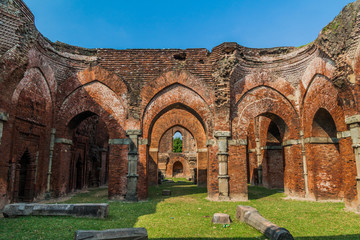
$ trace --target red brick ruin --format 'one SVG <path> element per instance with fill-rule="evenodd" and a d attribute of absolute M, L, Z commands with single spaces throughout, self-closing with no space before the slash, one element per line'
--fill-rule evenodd
<path fill-rule="evenodd" d="M 210 53 L 207 49 L 136 49 L 124 50 L 79 48 L 58 42 L 51 42 L 38 32 L 34 24 L 34 17 L 22 0 L 5 0 L 0 3 L 0 175 L 0 208 L 11 202 L 30 202 L 49 197 L 55 198 L 88 187 L 108 185 L 108 196 L 112 199 L 140 200 L 147 198 L 148 186 L 158 184 L 160 176 L 190 178 L 200 186 L 207 186 L 208 199 L 216 201 L 248 201 L 248 185 L 261 185 L 268 188 L 282 188 L 289 197 L 314 200 L 343 200 L 349 209 L 359 211 L 360 177 L 360 0 L 350 4 L 323 30 L 315 41 L 303 47 L 283 47 L 267 49 L 249 49 L 234 43 L 224 43 L 213 48 Z M 183 136 L 183 151 L 177 154 L 172 151 L 173 136 L 177 131 Z"/>

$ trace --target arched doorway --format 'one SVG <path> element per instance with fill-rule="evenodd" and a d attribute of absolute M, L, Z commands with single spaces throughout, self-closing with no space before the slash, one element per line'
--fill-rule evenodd
<path fill-rule="evenodd" d="M 342 168 L 343 164 L 341 158 L 339 147 L 339 142 L 337 138 L 337 131 L 335 123 L 330 113 L 325 108 L 320 108 L 313 117 L 311 136 L 310 138 L 306 139 L 307 147 L 310 151 L 308 152 L 309 190 L 310 197 L 321 200 L 322 199 L 341 199 L 345 193 L 342 191 L 343 179 Z"/>
<path fill-rule="evenodd" d="M 196 170 L 197 166 L 197 153 L 196 142 L 192 134 L 185 128 L 181 126 L 173 126 L 164 133 L 159 142 L 158 161 L 158 168 L 161 173 L 164 177 L 178 177 L 187 178 L 188 180 L 195 181 Z M 181 176 L 178 174 L 174 174 L 174 163 L 180 160 L 182 167 L 182 171 Z"/>
<path fill-rule="evenodd" d="M 108 149 L 108 143 L 109 135 L 105 123 L 95 114 L 91 112 L 83 112 L 72 119 L 68 125 L 69 131 L 72 135 L 71 160 L 69 166 L 69 178 L 68 191 L 70 192 L 78 189 L 82 189 L 88 187 L 97 187 L 106 184 L 107 182 L 109 160 Z"/>
<path fill-rule="evenodd" d="M 265 113 L 258 116 L 254 119 L 253 123 L 249 125 L 247 164 L 248 180 L 249 183 L 257 185 L 261 185 L 267 188 L 271 188 L 284 189 L 284 183 L 286 162 L 284 148 L 283 144 L 284 138 L 288 131 L 288 128 L 283 119 L 276 115 L 271 113 Z"/>
<path fill-rule="evenodd" d="M 272 120 L 269 125 L 267 134 L 266 139 L 266 144 L 263 148 L 264 153 L 262 166 L 263 172 L 263 176 L 262 178 L 263 182 L 263 186 L 270 188 L 284 188 L 284 170 L 285 166 L 284 155 L 282 145 L 282 137 L 279 129 L 277 125 Z"/>
<path fill-rule="evenodd" d="M 183 164 L 179 161 L 178 161 L 174 163 L 173 166 L 173 177 L 184 177 L 184 169 Z"/>
<path fill-rule="evenodd" d="M 30 154 L 27 148 L 24 153 L 21 157 L 18 163 L 17 176 L 18 186 L 17 197 L 16 197 L 18 201 L 23 202 L 31 202 L 34 196 L 33 197 L 34 177 L 34 172 L 31 166 L 32 163 Z"/>
<path fill-rule="evenodd" d="M 159 171 L 166 177 L 173 177 L 173 165 L 176 161 L 181 160 L 183 171 L 183 177 L 193 181 L 199 185 L 202 186 L 206 185 L 207 177 L 208 155 L 206 145 L 206 136 L 204 127 L 194 114 L 184 107 L 177 106 L 176 108 L 170 109 L 155 119 L 149 134 L 151 139 L 148 163 L 149 171 L 149 184 L 152 185 L 159 183 L 155 177 L 157 176 L 156 172 Z M 182 147 L 181 151 L 174 151 L 174 142 L 177 137 L 181 140 Z"/>

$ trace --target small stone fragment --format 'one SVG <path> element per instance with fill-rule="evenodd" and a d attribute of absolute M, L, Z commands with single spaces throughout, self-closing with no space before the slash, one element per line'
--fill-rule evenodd
<path fill-rule="evenodd" d="M 162 196 L 171 196 L 171 190 L 162 190 Z"/>
<path fill-rule="evenodd" d="M 215 213 L 214 216 L 213 214 L 212 223 L 217 224 L 229 224 L 231 223 L 231 219 L 229 215 L 228 214 L 220 213 Z"/>

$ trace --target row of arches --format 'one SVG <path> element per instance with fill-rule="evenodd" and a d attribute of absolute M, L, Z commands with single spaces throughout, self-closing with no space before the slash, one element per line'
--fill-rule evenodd
<path fill-rule="evenodd" d="M 98 67 L 84 71 L 62 83 L 55 92 L 43 72 L 34 68 L 29 68 L 13 94 L 12 103 L 17 106 L 11 114 L 14 126 L 13 147 L 9 155 L 10 163 L 8 191 L 11 195 L 11 201 L 31 201 L 47 191 L 47 183 L 50 177 L 50 187 L 55 196 L 63 195 L 78 189 L 109 184 L 109 197 L 124 197 L 128 192 L 131 143 L 137 147 L 137 190 L 139 198 L 146 198 L 148 184 L 159 184 L 159 175 L 187 177 L 199 185 L 207 186 L 209 194 L 215 196 L 219 193 L 218 178 L 219 167 L 217 160 L 218 143 L 214 135 L 215 130 L 228 130 L 234 143 L 229 145 L 229 195 L 234 199 L 239 195 L 247 193 L 247 184 L 259 184 L 271 188 L 283 188 L 287 194 L 318 199 L 338 199 L 345 198 L 350 186 L 343 184 L 348 181 L 341 169 L 354 167 L 345 165 L 344 157 L 349 151 L 349 138 L 338 138 L 339 133 L 349 131 L 345 122 L 344 110 L 354 108 L 343 104 L 340 93 L 325 76 L 316 75 L 308 85 L 301 100 L 291 100 L 273 87 L 262 85 L 249 89 L 241 95 L 236 95 L 237 102 L 230 106 L 230 126 L 221 126 L 222 112 L 212 102 L 215 98 L 212 90 L 192 85 L 200 81 L 184 71 L 166 73 L 158 79 L 146 85 L 141 93 L 141 113 L 138 119 L 131 115 L 127 95 L 130 87 L 116 75 Z M 183 137 L 182 152 L 173 153 L 173 135 L 180 131 Z M 126 130 L 141 130 L 141 134 L 133 143 Z M 47 145 L 51 140 L 52 129 L 56 129 L 53 149 Z M 240 145 L 235 141 L 245 140 Z M 52 168 L 48 156 L 52 157 Z"/>

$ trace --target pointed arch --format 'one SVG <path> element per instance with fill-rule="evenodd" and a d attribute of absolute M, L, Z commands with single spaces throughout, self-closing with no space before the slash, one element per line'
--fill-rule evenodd
<path fill-rule="evenodd" d="M 28 69 L 34 68 L 37 68 L 43 75 L 47 83 L 49 90 L 53 100 L 55 99 L 55 95 L 57 91 L 58 85 L 55 75 L 55 74 L 49 63 L 43 55 L 38 51 L 34 49 L 33 49 L 28 52 L 29 57 Z"/>
<path fill-rule="evenodd" d="M 58 122 L 61 128 L 65 130 L 64 127 L 69 125 L 70 121 L 76 116 L 85 112 L 91 112 L 98 115 L 106 124 L 110 134 L 118 135 L 120 133 L 125 136 L 123 128 L 127 115 L 127 110 L 126 105 L 113 91 L 103 84 L 97 81 L 95 81 L 78 88 L 74 91 L 65 99 L 60 108 Z"/>
<path fill-rule="evenodd" d="M 234 111 L 232 123 L 232 128 L 235 136 L 239 137 L 241 136 L 246 137 L 248 134 L 248 127 L 251 120 L 258 116 L 265 114 L 272 114 L 275 116 L 277 116 L 285 122 L 289 129 L 288 133 L 286 134 L 286 138 L 298 138 L 300 124 L 299 120 L 299 116 L 295 108 L 288 99 L 276 90 L 266 86 L 262 86 L 252 89 L 242 96 L 242 97 L 236 105 L 236 109 Z"/>
<path fill-rule="evenodd" d="M 153 99 L 150 102 L 146 107 L 144 111 L 142 119 L 142 123 L 144 135 L 147 138 L 150 129 L 155 122 L 161 115 L 170 110 L 176 108 L 181 108 L 193 113 L 203 125 L 208 134 L 212 128 L 212 117 L 213 115 L 209 107 L 206 103 L 197 93 L 186 87 L 181 85 L 176 84 L 160 93 Z"/>
<path fill-rule="evenodd" d="M 334 87 L 330 79 L 323 75 L 317 74 L 311 81 L 306 93 L 303 98 L 301 107 L 302 125 L 304 128 L 304 137 L 310 137 L 312 129 L 311 128 L 313 124 L 312 121 L 319 108 L 325 109 L 331 115 L 334 120 L 336 127 L 337 131 L 346 131 L 347 127 L 345 123 L 345 119 L 342 101 L 340 99 L 338 90 Z"/>
<path fill-rule="evenodd" d="M 287 96 L 295 96 L 295 90 L 293 86 L 289 82 L 283 78 L 279 77 L 279 78 L 272 80 L 268 80 L 273 76 L 266 72 L 259 72 L 253 74 L 247 75 L 239 80 L 235 82 L 235 83 L 232 89 L 233 94 L 235 101 L 235 103 L 239 103 L 244 95 L 248 92 L 263 86 L 271 89 L 276 91 L 289 101 L 291 105 L 295 106 L 297 105 L 297 101 L 294 97 L 291 99 L 284 97 Z"/>
<path fill-rule="evenodd" d="M 52 110 L 53 106 L 53 101 L 50 88 L 46 79 L 40 70 L 41 69 L 35 68 L 31 68 L 25 72 L 24 77 L 17 86 L 13 93 L 12 98 L 11 100 L 13 105 L 17 104 L 21 93 L 22 93 L 24 89 L 30 89 L 30 86 L 32 86 L 39 90 L 42 94 L 41 98 L 42 97 L 45 97 L 46 101 L 46 111 L 48 112 Z"/>

